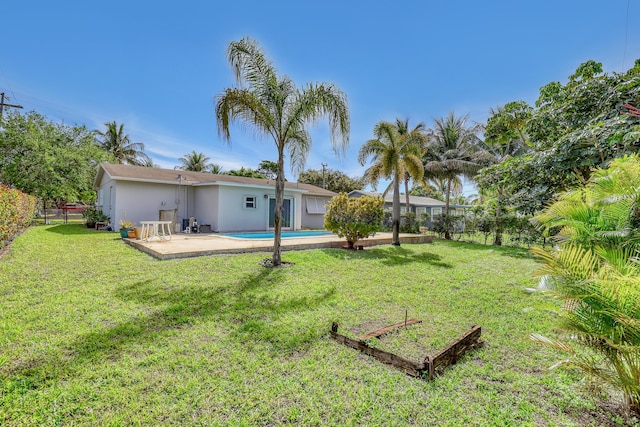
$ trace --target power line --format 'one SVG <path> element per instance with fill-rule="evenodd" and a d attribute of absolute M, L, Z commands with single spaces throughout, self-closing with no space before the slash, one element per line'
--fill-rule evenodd
<path fill-rule="evenodd" d="M 4 107 L 17 108 L 21 109 L 24 108 L 20 105 L 11 104 L 5 103 L 5 99 L 9 101 L 9 97 L 5 97 L 5 93 L 3 92 L 1 93 L 0 94 L 0 117 L 2 117 Z"/>

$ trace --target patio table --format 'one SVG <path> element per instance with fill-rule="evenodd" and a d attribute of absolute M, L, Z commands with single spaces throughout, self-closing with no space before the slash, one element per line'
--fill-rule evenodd
<path fill-rule="evenodd" d="M 170 221 L 141 221 L 141 240 L 148 241 L 155 237 L 156 237 L 160 240 L 171 240 L 171 234 L 170 225 L 173 223 Z"/>

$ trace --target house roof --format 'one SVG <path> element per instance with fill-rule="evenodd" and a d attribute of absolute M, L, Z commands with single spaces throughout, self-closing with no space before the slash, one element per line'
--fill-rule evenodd
<path fill-rule="evenodd" d="M 94 189 L 98 188 L 105 173 L 111 179 L 115 180 L 148 182 L 197 186 L 204 185 L 239 185 L 265 187 L 275 187 L 275 180 L 270 180 L 236 176 L 179 170 L 127 165 L 122 164 L 100 163 L 97 175 L 94 181 Z M 292 182 L 285 182 L 285 189 L 296 190 L 313 195 L 333 197 L 337 193 L 309 184 Z"/>
<path fill-rule="evenodd" d="M 416 206 L 444 207 L 446 203 L 439 200 L 427 197 L 422 197 L 409 195 L 410 204 Z M 362 190 L 355 190 L 351 192 L 350 191 L 349 196 L 357 194 L 361 195 L 365 195 L 375 197 L 382 197 L 381 193 L 361 191 Z M 393 193 L 387 193 L 384 197 L 384 201 L 387 203 L 393 203 Z M 401 195 L 401 202 L 404 203 L 405 199 L 405 195 Z"/>

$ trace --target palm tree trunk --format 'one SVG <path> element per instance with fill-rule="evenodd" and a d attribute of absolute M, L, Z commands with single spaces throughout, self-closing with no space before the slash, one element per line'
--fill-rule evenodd
<path fill-rule="evenodd" d="M 410 202 L 409 187 L 409 183 L 410 177 L 408 176 L 406 176 L 404 182 L 405 187 L 406 207 L 406 212 L 409 213 L 410 211 Z"/>
<path fill-rule="evenodd" d="M 410 212 L 410 201 L 409 188 L 409 184 L 410 176 L 407 175 L 409 174 L 405 174 L 404 184 L 405 186 L 406 209 L 406 218 L 408 229 L 412 228 Z"/>
<path fill-rule="evenodd" d="M 400 222 L 400 204 L 399 183 L 400 177 L 397 170 L 394 177 L 394 191 L 393 195 L 392 218 L 392 245 L 396 246 L 400 246 L 399 234 Z"/>
<path fill-rule="evenodd" d="M 502 188 L 498 188 L 497 194 L 496 211 L 495 215 L 496 223 L 495 234 L 494 245 L 501 246 L 502 244 L 502 235 L 503 231 L 501 215 L 502 207 Z"/>
<path fill-rule="evenodd" d="M 640 396 L 632 394 L 627 394 L 627 404 L 628 402 L 630 412 L 633 414 L 639 415 L 640 413 Z"/>
<path fill-rule="evenodd" d="M 281 222 L 283 209 L 284 189 L 284 143 L 280 143 L 278 146 L 278 166 L 276 179 L 275 194 L 274 223 L 274 247 L 272 259 L 272 265 L 275 267 L 281 265 L 281 232 L 282 226 Z"/>
<path fill-rule="evenodd" d="M 444 219 L 445 233 L 445 239 L 451 240 L 450 225 L 449 211 L 450 199 L 452 180 L 451 178 L 447 178 L 447 182 L 445 198 L 445 215 Z"/>

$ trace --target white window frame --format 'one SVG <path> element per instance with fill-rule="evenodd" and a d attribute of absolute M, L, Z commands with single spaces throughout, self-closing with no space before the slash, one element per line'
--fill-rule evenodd
<path fill-rule="evenodd" d="M 243 197 L 243 208 L 245 209 L 249 209 L 253 210 L 257 209 L 258 201 L 258 200 L 257 196 L 253 195 L 246 195 L 244 196 Z M 249 205 L 251 204 L 252 206 Z"/>
<path fill-rule="evenodd" d="M 443 208 L 441 207 L 432 207 L 431 210 L 431 216 L 434 217 L 438 215 L 442 215 L 443 213 Z"/>
<path fill-rule="evenodd" d="M 416 216 L 427 213 L 427 208 L 423 206 L 418 206 L 420 207 L 416 207 Z"/>

